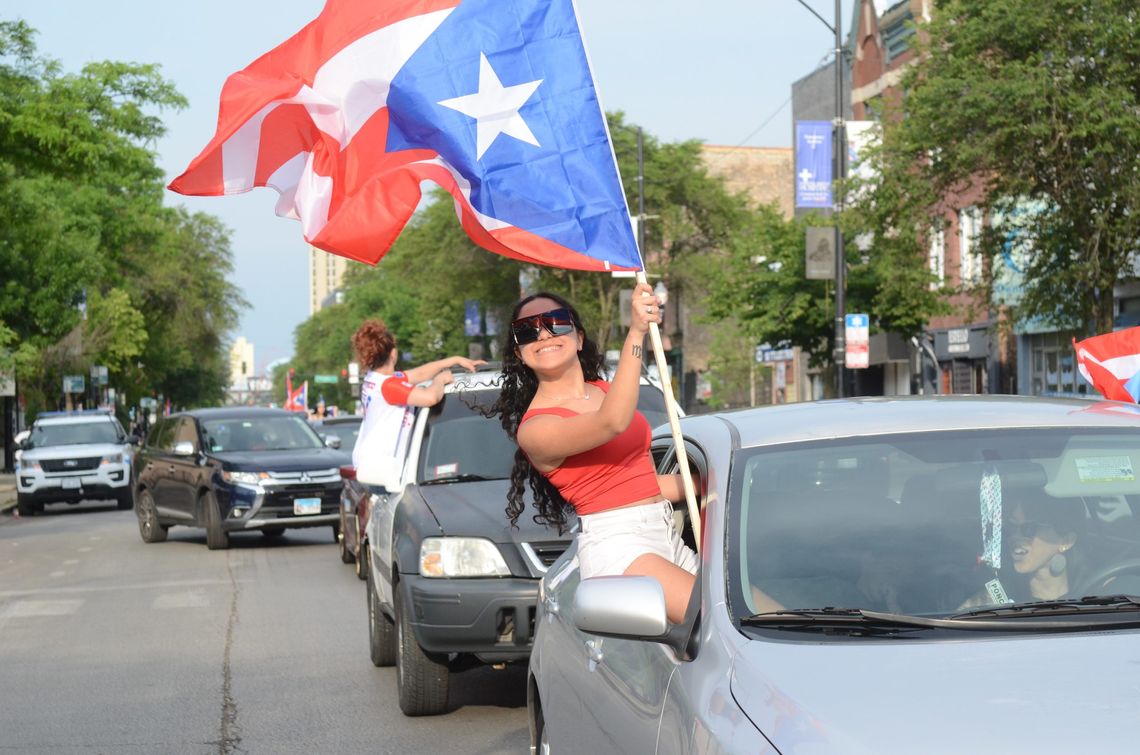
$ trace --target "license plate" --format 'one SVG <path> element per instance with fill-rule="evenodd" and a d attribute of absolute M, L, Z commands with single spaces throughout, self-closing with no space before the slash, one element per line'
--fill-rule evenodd
<path fill-rule="evenodd" d="M 294 515 L 308 515 L 319 514 L 321 511 L 321 498 L 299 498 L 294 500 Z"/>
<path fill-rule="evenodd" d="M 63 489 L 79 489 L 81 485 L 81 481 L 80 478 L 65 478 L 61 480 L 61 485 Z"/>

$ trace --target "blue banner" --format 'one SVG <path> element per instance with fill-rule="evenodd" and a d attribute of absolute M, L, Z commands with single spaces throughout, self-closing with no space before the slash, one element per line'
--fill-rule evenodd
<path fill-rule="evenodd" d="M 795 208 L 832 208 L 832 124 L 828 121 L 797 121 L 796 129 L 795 156 L 796 154 Z"/>

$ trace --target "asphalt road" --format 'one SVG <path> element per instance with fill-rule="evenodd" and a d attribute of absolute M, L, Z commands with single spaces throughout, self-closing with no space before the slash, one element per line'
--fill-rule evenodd
<path fill-rule="evenodd" d="M 168 542 L 148 545 L 140 541 L 134 513 L 93 501 L 76 506 L 51 505 L 43 515 L 26 519 L 0 515 L 0 752 L 45 753 L 521 753 L 528 748 L 524 668 L 472 669 L 453 678 L 450 713 L 431 718 L 407 718 L 397 709 L 395 670 L 374 668 L 369 661 L 364 585 L 339 559 L 329 527 L 292 531 L 275 541 L 256 533 L 234 536 L 229 551 L 207 551 L 204 531 L 172 527 Z"/>

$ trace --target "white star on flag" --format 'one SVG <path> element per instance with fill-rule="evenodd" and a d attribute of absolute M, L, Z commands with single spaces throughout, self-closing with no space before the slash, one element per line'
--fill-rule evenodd
<path fill-rule="evenodd" d="M 477 160 L 481 158 L 499 134 L 506 134 L 535 146 L 540 146 L 538 141 L 518 111 L 542 83 L 541 79 L 522 84 L 504 87 L 484 53 L 480 53 L 479 90 L 473 94 L 440 101 L 438 104 L 477 119 Z"/>

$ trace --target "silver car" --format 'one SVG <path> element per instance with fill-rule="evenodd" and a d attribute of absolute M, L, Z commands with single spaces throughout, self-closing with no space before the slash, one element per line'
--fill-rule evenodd
<path fill-rule="evenodd" d="M 574 546 L 551 567 L 542 583 L 527 685 L 533 751 L 562 753 L 732 752 L 749 754 L 1032 752 L 1135 753 L 1138 748 L 1130 726 L 1140 714 L 1140 407 L 1118 403 L 1000 397 L 946 397 L 822 402 L 695 416 L 681 422 L 704 511 L 700 571 L 687 618 L 681 625 L 667 625 L 660 585 L 641 577 L 602 577 L 580 582 Z M 653 447 L 661 472 L 676 468 L 667 428 L 658 428 Z"/>

